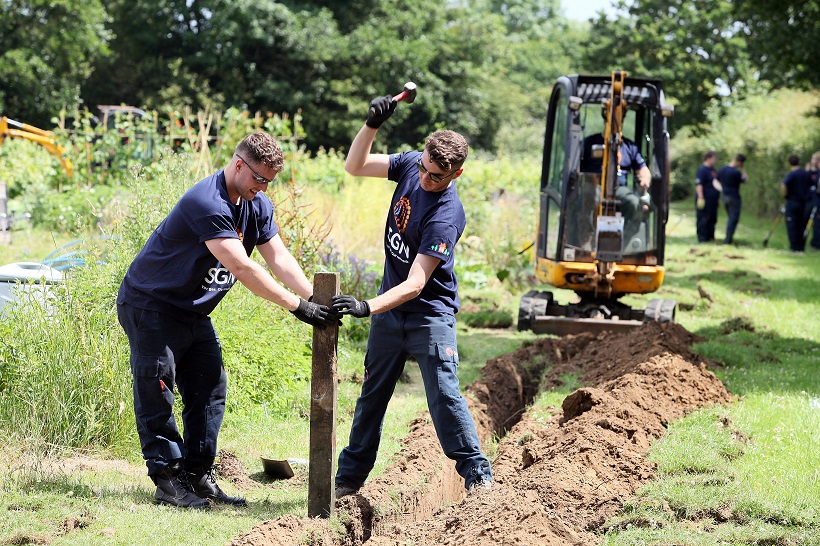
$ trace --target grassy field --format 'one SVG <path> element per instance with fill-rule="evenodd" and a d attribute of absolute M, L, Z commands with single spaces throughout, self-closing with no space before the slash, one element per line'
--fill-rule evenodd
<path fill-rule="evenodd" d="M 670 216 L 666 282 L 654 297 L 675 298 L 688 309 L 679 311 L 677 322 L 705 339 L 694 350 L 722 365 L 716 372 L 738 400 L 732 405 L 698 412 L 671 426 L 668 435 L 654 445 L 650 456 L 658 463 L 661 477 L 626 502 L 624 513 L 607 524 L 605 544 L 820 544 L 820 318 L 819 252 L 797 255 L 786 250 L 785 229 L 781 222 L 766 250 L 761 245 L 772 220 L 741 217 L 736 246 L 698 245 L 695 241 L 692 205 L 676 203 Z M 251 501 L 248 509 L 221 508 L 206 512 L 187 512 L 152 505 L 153 484 L 146 478 L 136 439 L 123 453 L 63 450 L 58 446 L 30 445 L 0 437 L 0 544 L 109 545 L 217 545 L 262 521 L 284 514 L 306 515 L 307 471 L 297 468 L 296 479 L 274 482 L 263 476 L 260 457 L 308 459 L 308 421 L 302 411 L 283 417 L 258 407 L 226 414 L 219 449 L 237 455 L 255 484 L 242 492 Z M 471 382 L 487 359 L 512 350 L 533 336 L 513 329 L 483 330 L 459 326 L 462 382 Z M 389 409 L 377 473 L 387 467 L 409 420 L 426 407 L 418 373 L 409 365 L 410 381 L 400 385 Z M 345 343 L 339 349 L 340 394 L 337 447 L 344 446 L 358 389 L 363 353 L 361 344 Z M 66 241 L 38 234 L 37 243 L 16 232 L 13 246 L 0 248 L 0 263 L 38 259 Z M 514 314 L 520 294 L 498 294 L 498 288 L 487 288 Z M 543 394 L 538 404 L 551 405 L 567 392 Z M 464 291 L 465 299 L 482 295 L 479 288 Z M 641 306 L 649 297 L 635 297 L 629 302 Z M 234 486 L 225 485 L 229 493 L 241 492 Z"/>
<path fill-rule="evenodd" d="M 695 244 L 693 214 L 682 204 L 673 208 L 670 225 L 683 214 L 687 215 L 672 232 L 668 247 L 666 282 L 658 294 L 692 305 L 692 311 L 679 311 L 677 322 L 705 339 L 693 349 L 723 366 L 714 370 L 737 400 L 730 406 L 700 411 L 671 426 L 669 433 L 652 447 L 651 458 L 658 463 L 661 479 L 647 486 L 627 505 L 623 515 L 610 523 L 605 545 L 794 544 L 820 544 L 820 382 L 820 286 L 815 277 L 820 268 L 820 252 L 789 253 L 783 225 L 778 226 L 766 250 L 761 245 L 772 224 L 767 220 L 742 218 L 734 246 Z M 723 222 L 718 224 L 718 234 L 722 234 Z"/>

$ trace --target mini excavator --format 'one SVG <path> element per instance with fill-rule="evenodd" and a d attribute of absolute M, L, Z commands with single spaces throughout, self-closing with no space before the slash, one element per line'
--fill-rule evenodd
<path fill-rule="evenodd" d="M 542 283 L 576 292 L 579 302 L 566 304 L 557 303 L 552 292 L 530 291 L 522 299 L 519 306 L 518 329 L 560 335 L 634 328 L 647 321 L 674 322 L 677 302 L 667 299 L 652 299 L 644 309 L 635 309 L 618 300 L 624 295 L 652 293 L 661 286 L 664 274 L 665 227 L 669 212 L 669 137 L 666 120 L 675 110 L 665 102 L 661 81 L 656 79 L 629 78 L 625 72 L 616 70 L 609 76 L 570 75 L 559 78 L 554 85 L 548 108 L 540 184 L 540 209 L 535 245 L 535 276 Z M 620 170 L 621 144 L 626 137 L 635 143 L 651 174 L 651 185 L 647 191 L 639 184 L 635 174 Z M 623 197 L 631 193 L 637 206 L 629 207 Z M 584 145 L 592 135 L 599 135 L 596 145 Z"/>

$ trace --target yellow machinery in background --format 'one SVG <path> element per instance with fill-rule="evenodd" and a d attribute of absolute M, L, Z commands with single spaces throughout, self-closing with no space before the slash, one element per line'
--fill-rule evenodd
<path fill-rule="evenodd" d="M 53 133 L 33 126 L 10 119 L 4 116 L 0 117 L 0 146 L 7 137 L 16 138 L 22 138 L 39 144 L 47 150 L 59 160 L 60 164 L 69 177 L 72 175 L 72 165 L 70 160 L 65 154 L 65 150 L 57 141 Z"/>
<path fill-rule="evenodd" d="M 0 146 L 6 138 L 22 138 L 40 144 L 59 160 L 60 164 L 70 178 L 72 174 L 72 165 L 70 160 L 65 154 L 65 149 L 57 142 L 53 133 L 27 124 L 18 122 L 3 115 L 0 119 Z M 11 221 L 7 213 L 7 190 L 5 181 L 0 179 L 0 243 L 7 244 L 11 242 L 11 235 L 10 231 Z"/>
<path fill-rule="evenodd" d="M 554 86 L 548 107 L 540 188 L 540 209 L 535 247 L 535 275 L 541 283 L 576 292 L 579 301 L 567 304 L 556 303 L 552 292 L 530 291 L 520 300 L 518 329 L 559 335 L 636 327 L 647 321 L 673 322 L 677 303 L 673 300 L 652 299 L 645 309 L 634 309 L 618 300 L 624 295 L 652 293 L 662 285 L 664 274 L 665 227 L 669 209 L 669 138 L 666 122 L 674 109 L 665 103 L 661 80 L 628 77 L 625 72 L 615 71 L 609 76 L 572 75 L 559 78 Z M 641 188 L 633 173 L 623 172 L 619 165 L 621 142 L 626 136 L 636 144 L 651 173 L 651 184 L 648 192 Z M 642 204 L 637 214 L 626 214 L 618 186 L 631 189 Z M 583 145 L 592 135 L 601 135 L 602 145 Z M 584 172 L 591 158 L 602 164 L 592 172 Z"/>

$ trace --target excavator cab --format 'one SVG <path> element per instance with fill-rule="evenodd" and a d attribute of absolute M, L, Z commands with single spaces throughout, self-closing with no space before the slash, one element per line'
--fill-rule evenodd
<path fill-rule="evenodd" d="M 578 295 L 578 302 L 563 304 L 556 302 L 552 292 L 531 291 L 523 297 L 519 309 L 518 329 L 560 335 L 582 332 L 633 328 L 648 320 L 674 321 L 676 301 L 654 299 L 643 309 L 634 309 L 618 300 L 624 295 L 652 293 L 661 286 L 664 274 L 665 227 L 669 210 L 669 138 L 666 119 L 673 114 L 673 107 L 666 104 L 660 79 L 628 78 L 624 71 L 615 71 L 609 76 L 572 75 L 559 78 L 554 86 L 548 107 L 540 185 L 540 210 L 535 247 L 535 276 L 541 282 L 557 288 L 573 290 Z M 640 174 L 647 180 L 642 185 L 635 171 L 622 166 L 627 155 L 635 159 L 637 151 L 648 169 Z"/>

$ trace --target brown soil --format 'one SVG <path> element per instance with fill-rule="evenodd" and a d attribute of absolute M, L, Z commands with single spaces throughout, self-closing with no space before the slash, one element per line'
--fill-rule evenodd
<path fill-rule="evenodd" d="M 484 379 L 465 389 L 483 441 L 495 434 L 502 438 L 493 464 L 495 481 L 492 490 L 465 496 L 463 482 L 441 451 L 428 416 L 415 420 L 396 461 L 383 475 L 368 482 L 358 494 L 337 501 L 337 514 L 344 528 L 333 531 L 326 521 L 285 516 L 263 523 L 232 541 L 231 546 L 304 545 L 475 545 L 588 545 L 600 542 L 595 531 L 629 499 L 638 487 L 655 477 L 655 465 L 645 458 L 650 443 L 662 435 L 668 423 L 706 405 L 729 403 L 731 397 L 717 377 L 706 369 L 706 363 L 688 348 L 697 338 L 676 324 L 647 324 L 644 328 L 622 333 L 585 334 L 557 339 L 542 338 L 530 346 L 489 361 L 483 370 Z M 559 385 L 564 374 L 577 374 L 584 386 L 568 396 L 548 420 L 525 412 L 539 391 Z"/>

